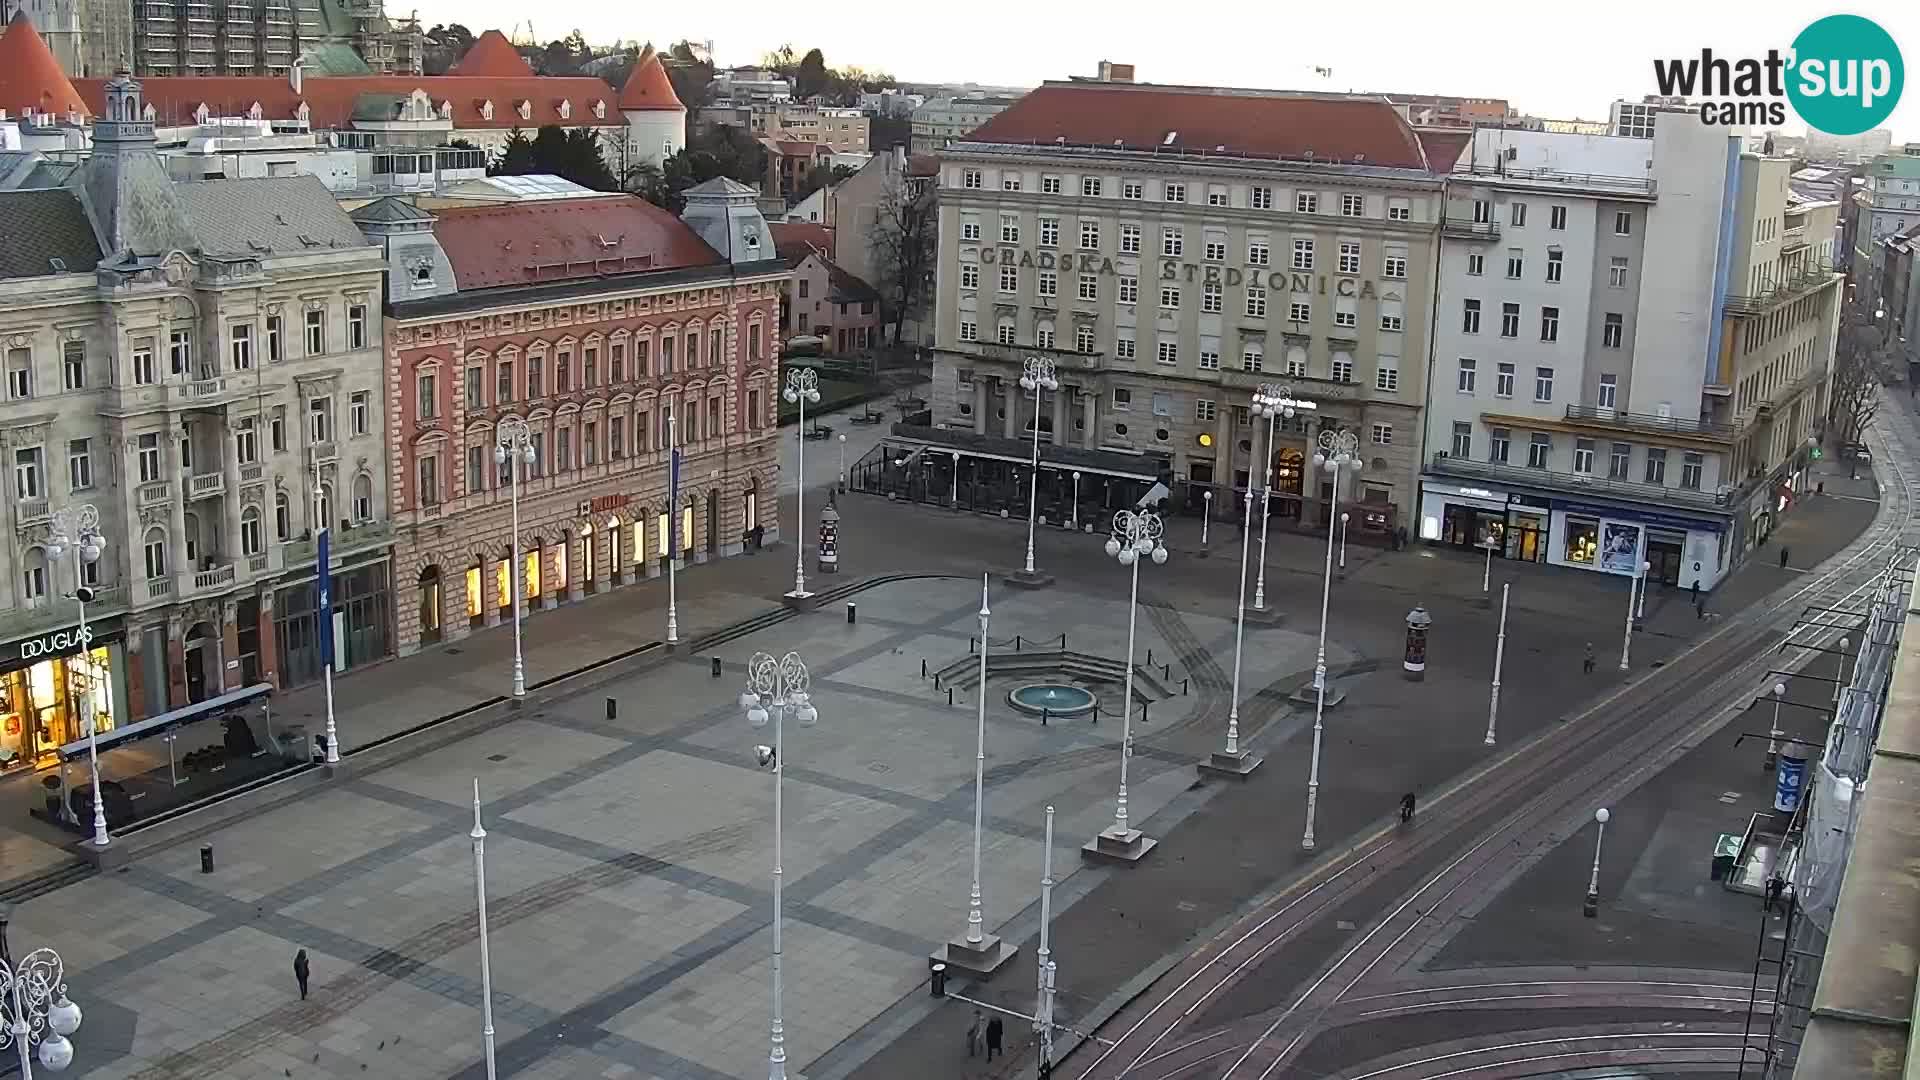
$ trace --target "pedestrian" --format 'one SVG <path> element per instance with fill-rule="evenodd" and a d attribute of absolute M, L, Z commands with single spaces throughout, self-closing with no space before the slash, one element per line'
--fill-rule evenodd
<path fill-rule="evenodd" d="M 1782 570 L 1786 569 L 1788 565 L 1790 550 L 1787 546 L 1783 545 L 1780 551 L 1779 560 L 1779 565 Z"/>
<path fill-rule="evenodd" d="M 293 962 L 293 972 L 298 984 L 301 1000 L 306 1000 L 308 996 L 310 969 L 307 951 L 302 947 L 297 952 Z"/>
<path fill-rule="evenodd" d="M 1699 579 L 1696 577 L 1692 582 L 1690 588 L 1692 601 L 1697 608 L 1701 605 Z"/>
<path fill-rule="evenodd" d="M 1783 892 L 1785 883 L 1779 875 L 1775 874 L 1767 881 L 1764 912 L 1769 913 L 1773 911 L 1780 900 Z"/>
<path fill-rule="evenodd" d="M 1586 642 L 1583 664 L 1583 670 L 1585 674 L 1591 674 L 1595 671 L 1596 660 L 1593 642 Z"/>
<path fill-rule="evenodd" d="M 1416 795 L 1412 792 L 1405 793 L 1400 802 L 1400 822 L 1409 823 L 1415 815 L 1416 807 Z"/>
<path fill-rule="evenodd" d="M 985 1029 L 986 1037 L 987 1058 L 990 1062 L 994 1057 L 1002 1052 L 1003 1030 L 1003 1021 L 996 1015 L 988 1021 Z"/>
<path fill-rule="evenodd" d="M 982 1014 L 977 1008 L 974 1013 L 972 1022 L 966 1033 L 966 1041 L 968 1057 L 972 1058 L 978 1056 L 982 1048 L 985 1024 Z"/>

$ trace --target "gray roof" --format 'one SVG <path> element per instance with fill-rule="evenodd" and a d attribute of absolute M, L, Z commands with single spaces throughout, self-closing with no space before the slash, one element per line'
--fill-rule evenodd
<path fill-rule="evenodd" d="M 8 223 L 7 243 L 0 245 L 0 280 L 44 276 L 65 272 L 90 273 L 103 257 L 83 206 L 76 196 L 67 190 L 43 189 L 0 192 L 0 220 Z M 54 265 L 56 259 L 61 261 L 61 268 Z"/>
<path fill-rule="evenodd" d="M 371 245 L 317 177 L 302 176 L 184 182 L 175 184 L 175 195 L 190 221 L 204 251 L 213 254 L 298 254 L 317 250 L 365 248 Z"/>
<path fill-rule="evenodd" d="M 685 189 L 682 195 L 699 195 L 718 194 L 730 196 L 756 196 L 760 193 L 756 189 L 723 176 L 718 176 Z"/>
<path fill-rule="evenodd" d="M 393 224 L 435 221 L 434 215 L 418 208 L 405 200 L 391 196 L 386 196 L 351 211 L 349 215 L 353 221 L 366 224 Z"/>

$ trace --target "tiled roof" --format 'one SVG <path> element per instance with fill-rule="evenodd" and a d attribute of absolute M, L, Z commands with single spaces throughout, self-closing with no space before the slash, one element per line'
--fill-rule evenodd
<path fill-rule="evenodd" d="M 961 140 L 967 143 L 1049 144 L 1058 142 L 1085 147 L 1112 147 L 1145 152 L 1176 150 L 1191 154 L 1223 153 L 1246 157 L 1296 159 L 1425 170 L 1426 164 L 1413 130 L 1385 99 L 1225 89 L 1101 83 L 1047 83 L 1027 95 Z"/>
<path fill-rule="evenodd" d="M 1466 147 L 1473 139 L 1472 129 L 1446 130 L 1423 129 L 1417 132 L 1417 136 L 1424 150 L 1430 172 L 1443 175 L 1451 172 Z"/>
<path fill-rule="evenodd" d="M 174 184 L 174 193 L 204 251 L 214 254 L 297 254 L 308 252 L 369 247 L 369 243 L 345 211 L 316 176 L 300 176 L 182 182 Z"/>
<path fill-rule="evenodd" d="M 927 154 L 914 154 L 909 157 L 907 164 L 907 174 L 916 177 L 933 177 L 938 175 L 939 167 L 939 160 L 935 155 Z"/>
<path fill-rule="evenodd" d="M 295 120 L 301 102 L 308 104 L 311 124 L 318 129 L 349 129 L 362 96 L 395 101 L 417 89 L 424 92 L 437 113 L 443 103 L 450 103 L 453 126 L 459 129 L 509 129 L 517 126 L 530 132 L 541 126 L 622 126 L 612 87 L 593 77 L 484 77 L 450 76 L 385 76 L 308 78 L 298 94 L 284 78 L 249 76 L 152 77 L 141 80 L 143 95 L 161 125 L 190 123 L 197 108 L 204 103 L 213 115 L 245 115 L 255 102 L 261 106 L 265 120 Z M 80 79 L 74 83 L 82 100 L 97 111 L 103 103 L 105 79 Z M 595 102 L 605 102 L 605 116 L 597 119 L 592 112 Z M 562 101 L 571 102 L 571 116 L 562 117 L 559 109 Z M 516 108 L 521 101 L 528 102 L 529 116 L 523 119 Z M 492 119 L 483 116 L 483 102 L 492 103 Z"/>
<path fill-rule="evenodd" d="M 392 196 L 386 196 L 348 212 L 354 222 L 369 224 L 402 224 L 416 222 L 427 222 L 433 220 L 433 215 L 418 208 L 406 200 Z"/>
<path fill-rule="evenodd" d="M 612 196 L 436 210 L 434 234 L 453 266 L 458 287 L 464 291 L 724 264 L 723 259 L 678 218 L 636 196 Z"/>
<path fill-rule="evenodd" d="M 619 108 L 626 111 L 685 111 L 673 88 L 670 80 L 658 55 L 649 46 L 645 49 L 625 83 L 621 88 L 618 100 Z"/>
<path fill-rule="evenodd" d="M 480 35 L 469 50 L 447 73 L 454 76 L 519 78 L 534 76 L 533 70 L 505 36 L 496 29 L 489 29 Z"/>
<path fill-rule="evenodd" d="M 783 156 L 794 157 L 816 157 L 824 155 L 830 156 L 834 152 L 829 144 L 813 143 L 795 140 L 763 139 L 763 144 L 769 149 Z"/>
<path fill-rule="evenodd" d="M 854 302 L 877 301 L 880 297 L 878 291 L 862 279 L 844 269 L 822 256 L 821 261 L 826 264 L 829 274 L 832 287 L 832 294 L 830 298 L 833 302 Z"/>
<path fill-rule="evenodd" d="M 811 222 L 770 223 L 769 227 L 778 255 L 796 267 L 809 254 L 827 255 L 833 250 L 834 232 L 831 227 Z"/>
<path fill-rule="evenodd" d="M 86 212 L 74 194 L 62 188 L 0 192 L 0 221 L 7 222 L 7 242 L 0 245 L 0 279 L 46 276 L 64 272 L 83 273 L 92 271 L 102 257 Z"/>
<path fill-rule="evenodd" d="M 90 111 L 22 9 L 15 14 L 0 38 L 0 109 L 15 117 L 29 111 L 62 115 L 72 111 L 86 116 Z"/>

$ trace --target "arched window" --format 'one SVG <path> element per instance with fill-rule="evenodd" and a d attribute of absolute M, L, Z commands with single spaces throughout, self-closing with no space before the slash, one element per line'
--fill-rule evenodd
<path fill-rule="evenodd" d="M 28 603 L 46 598 L 48 587 L 48 569 L 45 549 L 37 546 L 26 551 L 23 561 L 22 579 L 23 597 Z"/>
<path fill-rule="evenodd" d="M 186 565 L 190 568 L 197 566 L 200 548 L 201 524 L 197 514 L 188 511 L 184 516 L 184 557 Z"/>
<path fill-rule="evenodd" d="M 259 555 L 263 552 L 263 538 L 259 509 L 249 505 L 242 512 L 240 523 L 240 537 L 243 554 L 251 557 Z"/>
<path fill-rule="evenodd" d="M 331 485 L 323 483 L 319 488 L 317 501 L 315 509 L 315 521 L 311 524 L 314 530 L 324 527 L 333 520 L 333 509 Z"/>
<path fill-rule="evenodd" d="M 289 496 L 284 491 L 275 494 L 275 510 L 276 536 L 278 540 L 283 542 L 289 539 L 293 531 Z"/>
<path fill-rule="evenodd" d="M 353 486 L 352 520 L 356 525 L 373 521 L 373 491 L 371 475 L 363 472 L 355 476 Z"/>
<path fill-rule="evenodd" d="M 146 577 L 150 579 L 164 578 L 168 573 L 168 563 L 167 542 L 165 532 L 157 526 L 146 531 L 143 543 Z"/>

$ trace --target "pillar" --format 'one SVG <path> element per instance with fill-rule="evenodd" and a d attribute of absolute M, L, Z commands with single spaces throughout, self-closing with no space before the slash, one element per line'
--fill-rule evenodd
<path fill-rule="evenodd" d="M 1094 449 L 1098 448 L 1096 392 L 1091 389 L 1082 399 L 1082 406 L 1084 429 L 1081 440 L 1081 446 L 1085 449 Z"/>
<path fill-rule="evenodd" d="M 636 579 L 636 549 L 633 542 L 633 529 L 634 519 L 622 516 L 618 527 L 619 537 L 619 583 L 624 586 L 633 584 Z"/>
<path fill-rule="evenodd" d="M 1003 401 L 1005 402 L 1003 424 L 1003 435 L 1007 438 L 1018 438 L 1021 433 L 1019 425 L 1019 414 L 1022 401 L 1021 390 L 1016 376 L 1003 381 Z"/>
<path fill-rule="evenodd" d="M 170 704 L 175 702 L 184 703 L 188 701 L 188 696 L 185 675 L 184 641 L 186 628 L 170 617 L 166 662 L 169 691 L 168 700 Z"/>
<path fill-rule="evenodd" d="M 124 654 L 126 661 L 125 680 L 128 698 L 125 711 L 126 722 L 130 723 L 147 718 L 145 707 L 146 697 L 145 685 L 146 681 L 142 654 L 145 638 L 144 627 L 134 624 L 130 619 L 127 624 Z"/>
<path fill-rule="evenodd" d="M 238 661 L 240 653 L 238 641 L 237 600 L 229 599 L 221 602 L 220 615 L 221 652 L 218 662 L 217 685 L 221 693 L 240 689 L 241 672 Z"/>
<path fill-rule="evenodd" d="M 179 446 L 180 430 L 170 419 L 162 435 L 163 477 L 171 480 L 174 489 L 169 508 L 169 523 L 170 535 L 169 546 L 170 568 L 176 572 L 184 570 L 191 573 L 195 568 L 186 563 L 186 544 L 185 507 L 188 495 L 189 478 L 183 467 Z"/>
<path fill-rule="evenodd" d="M 976 374 L 974 381 L 973 426 L 977 434 L 990 434 L 989 419 L 986 415 L 989 403 L 989 398 L 986 379 Z"/>
<path fill-rule="evenodd" d="M 499 625 L 501 620 L 498 598 L 498 560 L 492 560 L 482 556 L 480 568 L 481 572 L 480 591 L 481 608 L 484 627 L 494 627 Z M 512 574 L 509 568 L 509 589 L 513 587 Z"/>
<path fill-rule="evenodd" d="M 1238 518 L 1242 515 L 1245 507 L 1234 504 L 1233 477 L 1234 456 L 1237 451 L 1237 443 L 1233 426 L 1234 408 L 1229 402 L 1221 401 L 1217 407 L 1213 469 L 1215 489 L 1215 512 L 1217 516 L 1230 512 Z"/>
<path fill-rule="evenodd" d="M 259 664 L 262 681 L 279 686 L 278 665 L 278 646 L 274 620 L 274 593 L 270 588 L 259 592 L 258 607 Z"/>
<path fill-rule="evenodd" d="M 134 603 L 139 597 L 131 588 L 132 582 L 145 579 L 144 556 L 144 540 L 145 526 L 139 515 L 137 494 L 138 482 L 137 440 L 123 435 L 116 437 L 120 458 L 119 475 L 123 480 L 119 491 L 123 531 L 120 537 L 112 537 L 110 524 L 104 520 L 101 527 L 111 541 L 119 541 L 119 553 L 115 554 L 110 546 L 108 557 L 116 559 L 123 557 L 128 587 L 127 600 Z"/>
<path fill-rule="evenodd" d="M 539 563 L 541 575 L 539 605 L 543 610 L 557 608 L 563 591 L 572 599 L 579 599 L 578 587 L 573 584 L 577 559 L 566 558 L 566 575 L 560 575 L 561 547 L 543 543 L 539 549 Z"/>
<path fill-rule="evenodd" d="M 1050 443 L 1057 446 L 1071 446 L 1071 441 L 1067 431 L 1068 401 L 1072 391 L 1063 384 L 1054 394 L 1052 414 L 1053 428 Z"/>
<path fill-rule="evenodd" d="M 448 567 L 442 566 L 442 592 L 441 596 L 442 636 L 443 643 L 464 639 L 470 632 L 470 618 L 467 612 L 466 599 L 466 567 L 462 565 L 454 571 L 452 578 L 448 577 Z"/>
<path fill-rule="evenodd" d="M 244 555 L 240 525 L 241 510 L 240 469 L 237 456 L 237 440 L 230 428 L 222 431 L 220 454 L 224 488 L 222 499 L 222 553 L 227 560 L 237 560 Z M 263 533 L 267 523 L 262 521 Z"/>

